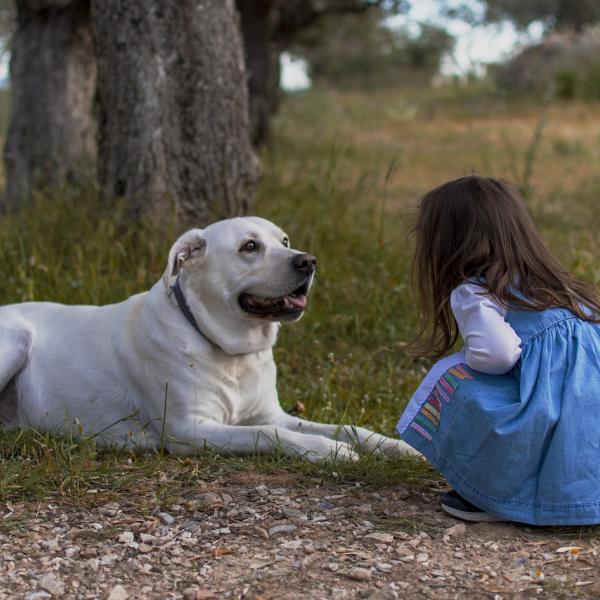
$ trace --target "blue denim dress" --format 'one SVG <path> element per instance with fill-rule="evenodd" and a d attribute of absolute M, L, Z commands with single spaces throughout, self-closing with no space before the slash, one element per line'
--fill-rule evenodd
<path fill-rule="evenodd" d="M 443 358 L 428 373 L 409 403 L 398 424 L 398 432 L 405 441 L 422 453 L 460 495 L 482 509 L 507 520 L 537 525 L 574 525 L 600 523 L 600 325 L 583 321 L 564 308 L 542 311 L 509 310 L 506 319 L 522 340 L 522 354 L 514 368 L 506 375 L 483 374 L 468 367 L 462 352 Z"/>

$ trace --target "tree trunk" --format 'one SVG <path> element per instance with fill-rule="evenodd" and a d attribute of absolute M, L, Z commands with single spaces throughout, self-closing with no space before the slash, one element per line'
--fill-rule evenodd
<path fill-rule="evenodd" d="M 280 67 L 279 62 L 280 52 L 274 39 L 272 30 L 274 23 L 272 0 L 237 0 L 237 6 L 240 16 L 244 45 L 248 83 L 251 137 L 256 148 L 266 142 L 269 136 L 269 126 L 271 118 L 278 108 L 280 97 Z"/>
<path fill-rule="evenodd" d="M 183 218 L 201 224 L 216 218 L 244 213 L 251 206 L 259 175 L 259 164 L 249 140 L 247 95 L 243 55 L 237 14 L 232 0 L 92 0 L 92 18 L 96 41 L 98 73 L 98 177 L 103 190 L 110 196 L 126 196 L 131 214 L 165 215 L 173 206 Z"/>
<path fill-rule="evenodd" d="M 18 0 L 17 4 L 17 27 L 12 44 L 11 73 L 12 109 L 4 156 L 6 168 L 6 198 L 9 206 L 14 206 L 36 186 L 61 185 L 82 172 L 89 172 L 95 157 L 95 137 L 93 117 L 93 105 L 96 72 L 93 40 L 89 20 L 89 2 L 85 0 Z"/>

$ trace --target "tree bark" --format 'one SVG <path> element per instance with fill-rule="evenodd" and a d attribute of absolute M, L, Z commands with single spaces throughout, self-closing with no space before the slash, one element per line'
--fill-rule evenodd
<path fill-rule="evenodd" d="M 92 18 L 96 41 L 98 73 L 98 177 L 103 190 L 110 196 L 126 196 L 130 213 L 163 216 L 173 206 L 183 218 L 201 224 L 216 218 L 244 213 L 251 207 L 259 175 L 259 164 L 249 140 L 247 95 L 243 54 L 237 14 L 232 0 L 92 0 Z"/>
<path fill-rule="evenodd" d="M 280 80 L 280 56 L 290 45 L 296 35 L 302 30 L 313 24 L 324 15 L 362 12 L 383 4 L 383 0 L 236 0 L 236 5 L 240 15 L 247 71 L 251 135 L 253 143 L 256 147 L 263 145 L 268 139 L 270 131 L 270 119 L 277 111 L 281 99 Z"/>
<path fill-rule="evenodd" d="M 57 186 L 90 171 L 95 157 L 95 136 L 93 116 L 93 105 L 96 72 L 93 41 L 89 19 L 89 0 L 18 0 L 17 4 L 17 26 L 12 45 L 11 72 L 12 108 L 4 156 L 6 168 L 6 201 L 9 206 L 14 206 L 36 186 Z"/>
<path fill-rule="evenodd" d="M 248 86 L 251 138 L 254 145 L 258 147 L 267 141 L 269 134 L 271 117 L 277 110 L 280 99 L 280 69 L 279 60 L 281 51 L 273 37 L 273 28 L 274 20 L 272 0 L 237 0 L 237 7 L 240 15 L 245 55 Z"/>

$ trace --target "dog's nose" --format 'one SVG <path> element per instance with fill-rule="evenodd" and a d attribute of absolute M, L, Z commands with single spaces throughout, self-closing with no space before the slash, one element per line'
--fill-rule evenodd
<path fill-rule="evenodd" d="M 292 259 L 292 264 L 293 268 L 302 273 L 308 275 L 314 272 L 316 268 L 317 260 L 315 256 L 304 253 L 296 254 Z"/>

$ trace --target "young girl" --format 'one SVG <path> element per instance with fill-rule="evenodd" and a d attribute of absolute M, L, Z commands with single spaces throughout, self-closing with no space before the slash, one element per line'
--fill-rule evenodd
<path fill-rule="evenodd" d="M 424 319 L 424 330 L 432 332 L 422 346 L 428 355 L 439 357 L 451 349 L 460 334 L 465 350 L 439 360 L 426 376 L 401 418 L 397 428 L 402 438 L 426 456 L 455 489 L 442 497 L 442 508 L 449 513 L 468 520 L 509 520 L 538 525 L 600 524 L 600 308 L 600 292 L 594 287 L 576 278 L 548 251 L 534 226 L 518 193 L 505 183 L 489 178 L 469 176 L 444 184 L 423 197 L 416 230 L 416 251 L 413 266 Z"/>

